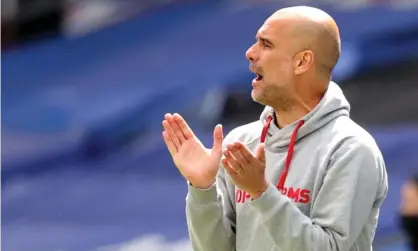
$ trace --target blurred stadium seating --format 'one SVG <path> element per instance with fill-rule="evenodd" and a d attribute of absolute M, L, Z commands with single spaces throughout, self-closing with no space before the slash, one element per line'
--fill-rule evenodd
<path fill-rule="evenodd" d="M 15 44 L 11 41 L 2 59 L 2 250 L 44 251 L 55 250 L 131 250 L 135 247 L 139 250 L 191 250 L 188 244 L 184 213 L 185 183 L 174 168 L 161 140 L 161 120 L 165 112 L 182 112 L 204 142 L 210 144 L 213 125 L 222 120 L 228 131 L 236 124 L 257 119 L 260 108 L 249 100 L 249 74 L 244 52 L 253 41 L 255 32 L 264 19 L 276 9 L 289 5 L 289 1 L 202 1 L 177 1 L 154 9 L 144 0 L 145 9 L 133 9 L 131 4 L 116 13 L 130 13 L 122 18 L 113 11 L 107 14 L 119 16 L 110 23 L 73 33 L 84 24 L 76 23 L 73 30 L 67 16 L 65 27 L 53 37 Z M 384 154 L 389 174 L 390 192 L 383 208 L 376 238 L 377 250 L 404 250 L 397 222 L 400 188 L 405 179 L 418 167 L 418 121 L 417 76 L 418 54 L 418 8 L 413 5 L 392 4 L 388 1 L 354 1 L 349 4 L 335 4 L 331 1 L 320 1 L 315 4 L 335 16 L 342 32 L 343 54 L 333 77 L 341 85 L 352 103 L 352 115 L 374 135 Z"/>

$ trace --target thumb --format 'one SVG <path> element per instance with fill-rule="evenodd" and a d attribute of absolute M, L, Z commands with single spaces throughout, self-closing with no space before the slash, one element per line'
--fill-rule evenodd
<path fill-rule="evenodd" d="M 218 124 L 215 128 L 213 134 L 213 145 L 212 152 L 217 155 L 221 156 L 222 154 L 222 150 L 223 134 L 223 130 L 222 125 Z"/>
<path fill-rule="evenodd" d="M 265 163 L 265 149 L 264 151 L 265 146 L 264 143 L 262 143 L 258 145 L 256 152 L 256 158 L 263 163 Z"/>

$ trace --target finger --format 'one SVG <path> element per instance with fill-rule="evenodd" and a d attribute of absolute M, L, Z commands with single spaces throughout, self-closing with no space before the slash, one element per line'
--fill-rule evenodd
<path fill-rule="evenodd" d="M 232 168 L 237 172 L 238 170 L 238 172 L 243 171 L 242 168 L 242 167 L 234 158 L 229 151 L 230 150 L 226 150 L 225 152 L 224 150 L 224 156 L 227 161 Z"/>
<path fill-rule="evenodd" d="M 265 147 L 264 143 L 262 143 L 258 145 L 256 153 L 256 158 L 263 163 L 265 163 Z"/>
<path fill-rule="evenodd" d="M 163 131 L 162 133 L 164 141 L 171 155 L 174 156 L 174 154 L 178 152 L 178 150 L 176 146 L 174 144 L 168 132 L 167 131 Z"/>
<path fill-rule="evenodd" d="M 236 147 L 247 161 L 249 162 L 247 163 L 253 163 L 256 158 L 255 157 L 253 154 L 246 146 L 239 142 L 235 142 L 234 145 L 234 147 Z"/>
<path fill-rule="evenodd" d="M 241 167 L 244 167 L 248 165 L 249 163 L 249 161 L 244 156 L 241 152 L 239 148 L 234 144 L 230 145 L 228 145 L 227 148 L 228 149 L 230 153 L 236 161 L 236 162 L 240 164 Z"/>
<path fill-rule="evenodd" d="M 187 139 L 180 128 L 179 124 L 176 122 L 172 114 L 167 114 L 166 113 L 165 118 L 173 129 L 173 130 L 180 142 L 181 143 L 182 143 Z"/>
<path fill-rule="evenodd" d="M 164 120 L 162 123 L 163 126 L 165 131 L 167 132 L 176 148 L 177 149 L 179 149 L 181 146 L 180 140 L 179 139 L 172 128 L 168 122 L 169 121 Z"/>
<path fill-rule="evenodd" d="M 192 138 L 195 136 L 193 132 L 190 128 L 189 126 L 182 116 L 176 113 L 173 116 L 174 119 L 177 123 L 181 131 L 185 137 L 187 139 Z"/>
<path fill-rule="evenodd" d="M 213 135 L 213 145 L 212 152 L 219 156 L 220 157 L 222 154 L 222 148 L 223 136 L 223 132 L 222 125 L 217 125 L 214 130 Z"/>
<path fill-rule="evenodd" d="M 231 178 L 234 180 L 238 179 L 238 173 L 232 168 L 230 164 L 227 160 L 228 159 L 223 158 L 222 161 L 221 161 L 224 168 Z"/>

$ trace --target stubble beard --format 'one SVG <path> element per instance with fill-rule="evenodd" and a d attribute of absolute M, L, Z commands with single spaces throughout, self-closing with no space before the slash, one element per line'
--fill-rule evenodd
<path fill-rule="evenodd" d="M 291 96 L 289 91 L 283 87 L 271 86 L 267 86 L 262 90 L 258 90 L 256 91 L 260 92 L 256 97 L 254 93 L 256 90 L 254 90 L 253 89 L 252 96 L 253 100 L 258 103 L 262 105 L 273 107 L 277 112 L 287 112 L 291 111 L 294 106 L 294 100 Z"/>

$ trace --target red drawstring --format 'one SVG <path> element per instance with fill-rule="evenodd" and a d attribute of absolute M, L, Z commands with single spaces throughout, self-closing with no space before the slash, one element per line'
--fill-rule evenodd
<path fill-rule="evenodd" d="M 269 115 L 266 120 L 264 124 L 261 136 L 261 143 L 264 143 L 266 139 L 269 127 L 271 122 L 273 118 L 273 116 Z"/>
<path fill-rule="evenodd" d="M 304 123 L 302 119 L 297 125 L 293 131 L 289 145 L 286 158 L 285 167 L 280 177 L 279 181 L 277 185 L 278 190 L 283 190 L 285 181 L 289 170 L 294 151 L 294 149 L 296 141 L 297 133 L 300 128 Z M 261 137 L 261 143 L 264 143 L 266 139 L 268 130 L 273 117 L 274 116 L 270 115 L 267 118 L 265 123 L 263 129 Z"/>

